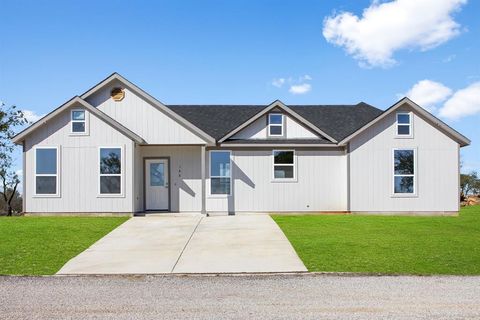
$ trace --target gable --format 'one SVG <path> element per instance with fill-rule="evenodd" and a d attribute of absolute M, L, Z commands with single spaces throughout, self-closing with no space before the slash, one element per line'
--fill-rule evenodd
<path fill-rule="evenodd" d="M 86 97 L 85 100 L 129 129 L 141 136 L 149 144 L 204 144 L 207 142 L 180 123 L 175 119 L 160 110 L 124 84 L 118 80 L 113 80 L 95 92 Z M 114 101 L 111 96 L 111 90 L 118 87 L 124 88 L 124 98 L 120 101 Z"/>
<path fill-rule="evenodd" d="M 247 140 L 250 139 L 278 139 L 278 137 L 270 137 L 268 134 L 268 115 L 263 115 L 252 123 L 235 134 L 228 139 L 238 139 Z M 318 135 L 287 114 L 284 114 L 284 132 L 283 139 L 310 139 L 319 140 L 320 138 Z"/>
<path fill-rule="evenodd" d="M 340 146 L 347 143 L 357 136 L 368 130 L 377 123 L 390 116 L 400 110 L 410 110 L 427 121 L 437 130 L 441 132 L 446 136 L 458 143 L 461 147 L 469 145 L 471 141 L 467 138 L 427 111 L 406 97 L 400 100 L 381 114 L 339 142 Z"/>
<path fill-rule="evenodd" d="M 14 136 L 11 140 L 17 144 L 24 140 L 27 136 L 31 135 L 42 129 L 54 133 L 59 120 L 59 116 L 64 114 L 64 110 L 70 110 L 74 108 L 85 109 L 88 113 L 96 116 L 103 121 L 103 124 L 111 127 L 130 139 L 138 143 L 142 143 L 146 142 L 142 138 L 107 115 L 89 104 L 89 103 L 76 96 L 40 119 Z"/>
<path fill-rule="evenodd" d="M 124 145 L 131 143 L 131 138 L 127 136 L 116 128 L 108 124 L 96 114 L 87 109 L 83 104 L 76 102 L 65 108 L 64 108 L 46 123 L 40 126 L 25 137 L 25 148 L 27 150 L 36 145 L 59 145 L 63 148 L 74 148 L 114 144 Z M 85 109 L 89 128 L 87 135 L 71 135 L 71 109 Z"/>
<path fill-rule="evenodd" d="M 394 112 L 392 112 L 350 140 L 350 149 L 352 152 L 356 150 L 365 148 L 373 150 L 377 150 L 407 147 L 414 147 L 433 152 L 435 150 L 445 150 L 454 147 L 456 148 L 457 142 L 453 140 L 447 135 L 436 127 L 433 123 L 408 105 L 403 105 Z M 397 112 L 411 113 L 412 133 L 411 137 L 399 137 L 396 132 L 397 128 L 396 118 Z"/>
<path fill-rule="evenodd" d="M 324 131 L 288 107 L 282 102 L 278 100 L 276 100 L 266 107 L 261 111 L 237 127 L 232 130 L 220 139 L 219 142 L 222 143 L 236 134 L 260 118 L 267 115 L 273 111 L 280 112 L 298 120 L 303 126 L 307 127 L 316 133 L 321 137 L 328 141 L 334 143 L 338 143 L 335 139 L 329 135 Z"/>

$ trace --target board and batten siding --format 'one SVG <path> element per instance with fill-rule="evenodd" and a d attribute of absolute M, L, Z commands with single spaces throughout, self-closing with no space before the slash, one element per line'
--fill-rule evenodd
<path fill-rule="evenodd" d="M 273 162 L 272 149 L 259 150 L 233 149 L 231 154 L 233 179 L 231 196 L 210 196 L 209 168 L 207 168 L 207 197 L 206 206 L 208 212 L 272 212 L 347 211 L 347 193 L 346 156 L 344 150 L 300 149 L 295 149 L 297 177 L 296 181 L 273 181 Z M 291 148 L 279 148 L 292 150 Z"/>
<path fill-rule="evenodd" d="M 26 213 L 128 213 L 132 213 L 132 159 L 134 142 L 96 116 L 86 111 L 86 116 L 89 122 L 89 135 L 70 135 L 70 109 L 84 109 L 76 106 L 66 110 L 27 136 L 25 140 L 25 159 L 26 163 L 24 176 L 26 207 Z M 123 146 L 123 181 L 124 193 L 122 197 L 99 197 L 99 146 L 109 147 L 118 146 Z M 35 163 L 35 147 L 48 147 L 58 147 L 59 157 L 59 183 L 60 193 L 59 197 L 34 196 Z"/>
<path fill-rule="evenodd" d="M 259 118 L 243 129 L 231 137 L 231 139 L 268 139 L 268 123 L 267 114 Z M 284 113 L 284 138 L 289 139 L 319 139 L 319 137 L 313 132 L 288 115 Z"/>
<path fill-rule="evenodd" d="M 135 203 L 135 211 L 144 211 L 144 158 L 163 158 L 168 157 L 170 161 L 170 207 L 172 212 L 200 212 L 202 203 L 201 198 L 201 146 L 137 146 L 135 152 L 135 188 L 136 192 Z"/>
<path fill-rule="evenodd" d="M 353 139 L 350 143 L 350 153 L 349 157 L 350 171 L 350 211 L 355 212 L 454 212 L 459 211 L 459 144 L 433 126 L 425 119 L 416 114 L 409 108 L 405 106 L 397 112 L 412 112 L 413 118 L 413 138 L 396 138 L 396 111 L 389 115 Z M 416 148 L 416 179 L 417 195 L 409 197 L 399 197 L 393 195 L 393 148 Z"/>
<path fill-rule="evenodd" d="M 123 125 L 140 136 L 149 144 L 202 144 L 206 143 L 202 139 L 168 115 L 161 111 L 127 88 L 116 80 L 105 86 L 100 90 L 85 98 L 85 100 Z M 122 101 L 114 101 L 110 96 L 110 91 L 116 87 L 124 88 L 125 96 Z"/>

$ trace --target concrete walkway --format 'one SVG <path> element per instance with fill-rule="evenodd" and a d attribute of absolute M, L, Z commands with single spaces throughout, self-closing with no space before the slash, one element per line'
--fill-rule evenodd
<path fill-rule="evenodd" d="M 171 273 L 226 273 L 249 272 L 285 272 L 306 271 L 306 269 L 282 231 L 268 215 L 251 215 L 207 217 L 196 215 L 194 216 L 176 216 L 134 217 L 129 220 L 64 265 L 57 274 L 148 274 Z"/>

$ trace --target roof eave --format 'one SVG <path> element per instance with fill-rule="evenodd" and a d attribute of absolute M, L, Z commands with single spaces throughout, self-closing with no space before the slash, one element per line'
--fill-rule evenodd
<path fill-rule="evenodd" d="M 280 149 L 284 148 L 295 147 L 327 147 L 334 148 L 343 147 L 336 144 L 313 144 L 291 143 L 280 144 L 268 143 L 261 144 L 241 143 L 220 143 L 219 146 L 222 147 L 250 147 L 254 148 L 261 147 L 272 147 Z"/>

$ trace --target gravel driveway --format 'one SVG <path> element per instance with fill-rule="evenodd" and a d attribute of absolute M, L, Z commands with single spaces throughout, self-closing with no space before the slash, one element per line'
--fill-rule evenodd
<path fill-rule="evenodd" d="M 331 276 L 307 274 L 303 275 L 195 276 L 135 276 L 25 277 L 0 277 L 0 319 L 178 319 L 192 318 L 201 319 L 400 319 L 480 319 L 480 277 L 367 277 Z"/>
<path fill-rule="evenodd" d="M 64 265 L 57 274 L 151 274 L 174 273 L 218 273 L 251 272 L 299 272 L 307 270 L 286 237 L 278 226 L 269 215 L 249 215 L 204 217 L 200 215 L 187 216 L 162 216 L 134 217 L 127 221 Z"/>

